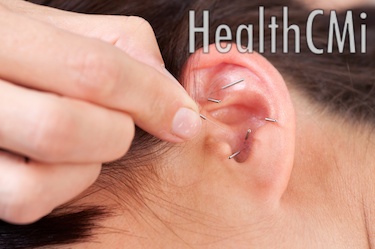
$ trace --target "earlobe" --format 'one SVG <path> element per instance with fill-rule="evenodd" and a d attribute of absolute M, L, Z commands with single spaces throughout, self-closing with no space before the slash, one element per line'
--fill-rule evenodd
<path fill-rule="evenodd" d="M 232 172 L 229 177 L 236 177 L 239 184 L 262 198 L 267 198 L 271 197 L 280 198 L 286 188 L 292 168 L 294 156 L 295 124 L 295 115 L 287 87 L 283 79 L 276 69 L 264 58 L 258 54 L 242 54 L 233 48 L 229 53 L 221 54 L 212 47 L 209 54 L 204 54 L 201 50 L 195 53 L 189 60 L 185 68 L 183 81 L 188 91 L 199 104 L 207 128 L 204 135 L 206 150 L 223 165 Z"/>

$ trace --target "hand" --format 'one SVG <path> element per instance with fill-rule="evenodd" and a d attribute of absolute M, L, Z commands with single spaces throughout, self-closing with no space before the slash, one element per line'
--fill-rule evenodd
<path fill-rule="evenodd" d="M 68 201 L 80 193 L 95 181 L 100 171 L 102 162 L 114 160 L 121 156 L 128 150 L 134 135 L 134 123 L 155 136 L 171 142 L 181 142 L 197 134 L 201 125 L 197 106 L 175 79 L 163 67 L 163 62 L 152 30 L 148 23 L 140 18 L 130 17 L 88 16 L 60 11 L 34 5 L 21 1 L 0 0 L 0 77 L 0 146 L 3 150 L 0 154 L 0 218 L 13 223 L 27 223 L 32 222 L 47 214 L 56 207 Z M 14 154 L 26 156 L 31 159 L 26 161 Z M 73 30 L 76 34 L 64 30 Z"/>

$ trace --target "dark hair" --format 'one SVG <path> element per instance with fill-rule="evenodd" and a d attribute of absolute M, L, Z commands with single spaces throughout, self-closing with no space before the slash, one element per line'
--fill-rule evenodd
<path fill-rule="evenodd" d="M 307 48 L 304 30 L 309 11 L 297 2 L 272 0 L 268 1 L 226 0 L 199 1 L 163 0 L 129 1 L 79 0 L 74 1 L 56 0 L 34 0 L 33 2 L 72 11 L 97 14 L 130 15 L 141 16 L 150 22 L 153 27 L 167 67 L 176 77 L 180 78 L 182 69 L 190 55 L 188 51 L 188 13 L 190 9 L 196 10 L 196 26 L 202 26 L 202 10 L 210 10 L 210 26 L 213 31 L 222 23 L 227 24 L 235 33 L 235 28 L 244 23 L 257 23 L 259 5 L 264 5 L 266 12 L 266 20 L 272 15 L 282 18 L 282 6 L 289 6 L 289 19 L 301 27 L 301 53 L 282 54 L 282 42 L 278 41 L 278 53 L 273 54 L 266 50 L 264 55 L 281 73 L 287 80 L 288 84 L 297 89 L 313 103 L 329 110 L 332 114 L 339 115 L 351 122 L 375 122 L 375 74 L 373 74 L 375 49 L 373 45 L 375 41 L 375 9 L 366 7 L 368 36 L 367 54 L 352 54 L 347 51 L 341 54 L 336 51 L 332 54 L 315 55 Z M 5 248 L 31 248 L 43 246 L 67 244 L 87 241 L 99 227 L 97 223 L 98 218 L 104 218 L 110 215 L 109 211 L 99 207 L 86 207 L 62 208 L 48 216 L 33 224 L 24 226 L 15 226 L 0 221 L 0 247 Z M 156 171 L 149 164 L 151 157 L 157 152 L 156 148 L 165 148 L 158 146 L 161 142 L 138 128 L 130 151 L 124 158 L 104 166 L 100 183 L 104 184 L 109 180 L 120 181 L 128 187 L 130 197 L 138 196 L 138 189 L 140 180 L 153 172 L 157 175 Z M 314 41 L 317 47 L 327 47 L 328 24 L 329 20 L 326 16 L 317 19 L 314 28 Z M 270 47 L 270 33 L 265 32 L 265 49 Z M 202 47 L 202 38 L 197 35 L 196 48 Z M 210 32 L 210 43 L 214 43 L 214 32 Z M 354 15 L 358 20 L 360 10 L 354 10 Z M 255 52 L 259 43 L 255 36 L 254 45 Z M 341 20 L 346 16 L 344 12 L 338 15 Z M 254 25 L 254 34 L 258 32 L 258 27 Z M 293 45 L 294 38 L 292 34 L 289 38 Z M 245 45 L 247 37 L 242 37 Z M 115 177 L 120 171 L 121 177 Z M 355 37 L 358 42 L 360 37 Z M 281 26 L 278 32 L 282 32 Z"/>

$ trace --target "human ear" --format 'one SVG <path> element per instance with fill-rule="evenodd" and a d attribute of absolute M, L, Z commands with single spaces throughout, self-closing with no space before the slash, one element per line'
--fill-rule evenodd
<path fill-rule="evenodd" d="M 204 121 L 203 135 L 205 156 L 222 167 L 216 170 L 222 170 L 231 181 L 256 196 L 267 199 L 272 198 L 280 199 L 287 186 L 291 172 L 293 163 L 295 146 L 295 112 L 286 85 L 282 77 L 273 65 L 262 56 L 256 53 L 248 54 L 243 54 L 233 48 L 227 53 L 223 54 L 218 52 L 214 47 L 210 47 L 210 53 L 206 54 L 201 50 L 192 55 L 184 69 L 183 81 L 187 90 L 200 106 Z"/>

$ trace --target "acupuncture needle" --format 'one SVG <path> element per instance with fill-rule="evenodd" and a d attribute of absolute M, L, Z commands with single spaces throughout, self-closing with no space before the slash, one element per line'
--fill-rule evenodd
<path fill-rule="evenodd" d="M 241 83 L 245 81 L 245 79 L 242 79 L 238 80 L 229 84 L 225 85 L 221 87 L 220 88 L 220 89 L 213 91 L 209 93 L 209 96 L 220 91 L 225 90 L 236 85 Z"/>
<path fill-rule="evenodd" d="M 224 130 L 226 129 L 213 121 L 207 118 L 205 115 L 201 114 L 200 113 L 200 117 L 204 120 L 209 122 L 215 125 L 221 129 Z"/>

